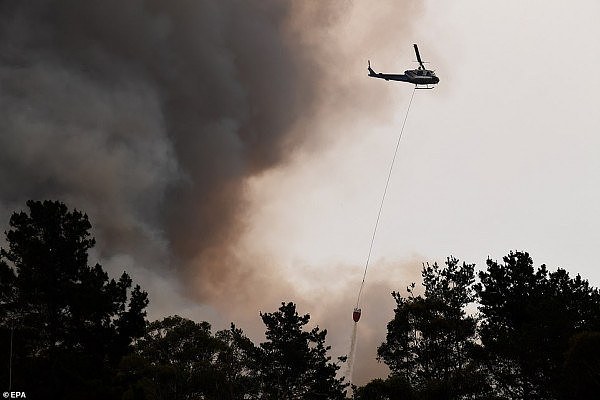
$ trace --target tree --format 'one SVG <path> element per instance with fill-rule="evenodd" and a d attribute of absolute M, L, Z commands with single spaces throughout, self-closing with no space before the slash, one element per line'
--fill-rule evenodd
<path fill-rule="evenodd" d="M 88 251 L 96 242 L 89 232 L 91 226 L 86 215 L 76 210 L 70 212 L 64 204 L 56 201 L 27 201 L 29 212 L 14 213 L 9 222 L 11 229 L 5 233 L 8 249 L 0 249 L 0 300 L 3 304 L 0 325 L 5 332 L 14 328 L 13 387 L 23 388 L 29 393 L 47 398 L 67 398 L 71 397 L 106 398 L 112 396 L 108 384 L 112 375 L 111 370 L 128 351 L 133 338 L 141 336 L 145 328 L 145 308 L 148 304 L 147 295 L 138 285 L 131 291 L 132 279 L 124 272 L 118 281 L 110 279 L 99 264 L 88 266 Z"/>
<path fill-rule="evenodd" d="M 562 397 L 566 399 L 575 400 L 579 400 L 592 399 L 600 393 L 600 332 L 582 332 L 573 336 L 570 341 L 569 348 L 566 354 L 563 368 L 564 384 L 562 387 Z"/>
<path fill-rule="evenodd" d="M 151 323 L 145 336 L 136 342 L 134 354 L 124 359 L 119 370 L 120 382 L 128 399 L 217 399 L 221 400 L 248 399 L 345 399 L 345 384 L 335 376 L 339 366 L 330 362 L 331 358 L 327 354 L 330 348 L 325 345 L 326 331 L 322 331 L 317 327 L 309 331 L 302 329 L 309 321 L 309 315 L 299 316 L 293 303 L 283 304 L 277 312 L 260 314 L 267 327 L 266 336 L 268 341 L 256 346 L 234 325 L 213 335 L 207 322 L 198 323 L 176 316 L 169 317 Z"/>
<path fill-rule="evenodd" d="M 341 366 L 331 362 L 331 357 L 327 355 L 331 347 L 324 344 L 327 332 L 316 327 L 307 332 L 303 328 L 311 320 L 308 314 L 301 316 L 297 313 L 295 303 L 283 303 L 277 312 L 260 314 L 267 328 L 266 333 L 267 341 L 260 344 L 260 350 L 258 354 L 258 369 L 261 385 L 262 399 L 285 399 L 289 400 L 304 399 L 345 399 L 345 389 L 348 385 L 343 382 L 343 378 L 336 378 L 336 372 Z"/>
<path fill-rule="evenodd" d="M 388 323 L 388 331 L 385 342 L 378 348 L 378 359 L 384 361 L 390 368 L 392 375 L 403 379 L 411 385 L 421 398 L 457 398 L 474 390 L 482 391 L 482 380 L 476 380 L 471 384 L 478 371 L 472 360 L 477 347 L 476 342 L 476 318 L 466 314 L 465 309 L 473 300 L 474 265 L 463 263 L 461 266 L 456 258 L 448 258 L 443 268 L 437 264 L 424 266 L 422 271 L 424 295 L 414 296 L 415 283 L 408 287 L 407 298 L 396 292 L 391 293 L 396 301 L 393 320 Z"/>
<path fill-rule="evenodd" d="M 149 363 L 152 374 L 152 380 L 156 385 L 159 399 L 177 399 L 200 398 L 206 391 L 207 380 L 210 375 L 212 361 L 218 348 L 218 342 L 212 337 L 209 322 L 198 323 L 178 316 L 171 316 L 150 324 L 144 337 L 136 343 L 136 352 Z"/>
<path fill-rule="evenodd" d="M 353 387 L 354 391 L 353 396 L 353 400 L 413 400 L 416 398 L 410 385 L 404 378 L 393 375 L 384 380 L 377 378 L 368 383 L 364 386 L 357 388 Z"/>
<path fill-rule="evenodd" d="M 197 322 L 177 316 L 170 316 L 161 320 L 152 322 L 143 338 L 137 341 L 133 354 L 122 361 L 120 368 L 120 384 L 125 387 L 126 395 L 131 398 L 148 399 L 237 399 L 247 398 L 256 392 L 256 385 L 253 381 L 251 370 L 247 367 L 250 363 L 248 355 L 252 355 L 256 348 L 249 339 L 244 336 L 241 330 L 232 325 L 230 330 L 221 331 L 213 336 L 209 322 Z"/>
<path fill-rule="evenodd" d="M 522 252 L 512 252 L 503 259 L 503 264 L 487 259 L 487 270 L 479 273 L 480 283 L 476 286 L 482 319 L 480 334 L 482 343 L 485 348 L 487 366 L 490 378 L 498 394 L 508 399 L 548 399 L 559 398 L 564 384 L 562 369 L 571 338 L 582 331 L 600 331 L 600 293 L 578 275 L 572 279 L 563 268 L 550 273 L 543 264 L 536 270 L 528 253 Z"/>
<path fill-rule="evenodd" d="M 252 343 L 250 339 L 243 334 L 242 330 L 238 328 L 232 323 L 229 330 L 218 331 L 215 336 L 221 341 L 222 345 L 216 360 L 217 371 L 219 378 L 220 395 L 219 399 L 227 400 L 242 399 L 260 399 L 259 365 L 257 361 L 261 359 L 260 354 L 260 349 Z"/>

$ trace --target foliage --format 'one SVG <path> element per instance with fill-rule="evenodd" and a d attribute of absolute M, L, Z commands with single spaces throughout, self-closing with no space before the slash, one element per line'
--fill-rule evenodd
<path fill-rule="evenodd" d="M 488 260 L 486 270 L 478 272 L 479 282 L 474 284 L 474 266 L 464 264 L 460 268 L 456 259 L 448 259 L 445 267 L 427 266 L 422 270 L 424 295 L 415 296 L 414 284 L 409 287 L 407 297 L 393 292 L 396 303 L 394 319 L 389 323 L 386 340 L 378 350 L 379 358 L 390 367 L 392 374 L 387 380 L 376 380 L 356 391 L 357 398 L 390 398 L 390 393 L 404 393 L 401 398 L 430 399 L 472 398 L 477 399 L 590 399 L 600 388 L 600 293 L 578 275 L 572 279 L 563 268 L 550 273 L 543 264 L 535 270 L 531 257 L 525 252 L 511 252 L 500 262 Z M 400 377 L 409 384 L 411 391 L 389 391 L 390 380 Z M 466 314 L 465 309 L 476 304 L 480 313 Z"/>
<path fill-rule="evenodd" d="M 481 341 L 486 350 L 486 359 L 490 378 L 501 395 L 511 398 L 548 399 L 559 397 L 563 383 L 561 377 L 565 354 L 569 347 L 569 340 L 579 332 L 600 330 L 600 293 L 578 275 L 572 279 L 563 268 L 550 273 L 543 264 L 536 270 L 529 255 L 523 252 L 512 252 L 499 262 L 487 260 L 487 270 L 479 273 L 480 283 L 475 287 L 479 297 L 481 316 Z"/>
<path fill-rule="evenodd" d="M 317 327 L 306 329 L 311 316 L 298 314 L 294 303 L 283 303 L 276 312 L 259 314 L 266 327 L 266 341 L 257 346 L 233 323 L 229 329 L 212 333 L 210 324 L 173 316 L 146 324 L 147 294 L 125 273 L 117 280 L 110 278 L 100 265 L 88 266 L 88 253 L 95 243 L 87 216 L 76 210 L 70 212 L 62 202 L 28 201 L 28 212 L 13 213 L 6 236 L 7 248 L 0 249 L 0 352 L 7 355 L 12 341 L 12 388 L 26 391 L 29 397 L 143 400 L 174 399 L 344 399 L 348 384 L 336 376 L 341 366 L 331 360 L 325 340 L 328 332 Z M 443 266 L 435 264 L 422 267 L 423 292 L 418 294 L 414 283 L 407 288 L 407 296 L 393 291 L 396 306 L 385 340 L 377 350 L 378 358 L 389 366 L 391 375 L 352 389 L 356 400 L 505 399 L 543 399 L 572 400 L 593 398 L 600 390 L 600 292 L 578 275 L 572 278 L 563 268 L 550 273 L 543 264 L 536 269 L 526 252 L 510 252 L 500 263 L 489 259 L 476 284 L 474 266 L 449 257 Z M 3 373 L 1 384 L 8 388 L 7 373 Z"/>
<path fill-rule="evenodd" d="M 446 396 L 456 397 L 469 392 L 472 388 L 465 386 L 465 375 L 474 375 L 473 353 L 476 349 L 476 321 L 474 317 L 466 314 L 465 307 L 473 301 L 474 264 L 460 264 L 456 258 L 448 258 L 443 268 L 437 264 L 424 266 L 422 271 L 424 295 L 415 296 L 413 284 L 407 288 L 408 296 L 404 297 L 398 292 L 391 293 L 396 301 L 393 320 L 389 322 L 386 340 L 378 349 L 378 358 L 388 365 L 393 375 L 404 378 L 417 392 L 436 392 L 426 398 L 438 398 Z"/>
<path fill-rule="evenodd" d="M 95 243 L 89 232 L 91 226 L 86 215 L 75 210 L 70 212 L 63 203 L 47 201 L 27 201 L 29 212 L 13 213 L 9 223 L 11 228 L 6 234 L 8 249 L 0 249 L 0 299 L 3 304 L 0 324 L 5 335 L 14 329 L 13 387 L 27 388 L 32 395 L 43 390 L 45 398 L 66 398 L 83 393 L 89 398 L 111 396 L 110 391 L 105 387 L 110 378 L 110 369 L 128 352 L 131 341 L 144 333 L 145 325 L 145 308 L 148 302 L 146 293 L 137 286 L 131 290 L 132 279 L 125 272 L 117 281 L 109 278 L 100 265 L 88 266 L 88 251 Z"/>
<path fill-rule="evenodd" d="M 330 362 L 325 344 L 326 332 L 315 328 L 309 331 L 302 330 L 309 320 L 309 315 L 299 316 L 293 303 L 287 303 L 276 312 L 261 314 L 267 328 L 266 335 L 267 341 L 256 347 L 233 323 L 230 328 L 211 335 L 210 326 L 207 322 L 199 323 L 175 316 L 151 323 L 145 336 L 136 343 L 135 354 L 124 359 L 120 368 L 120 381 L 127 398 L 150 399 L 344 399 L 345 384 L 335 376 L 339 366 Z"/>
<path fill-rule="evenodd" d="M 306 332 L 303 327 L 308 324 L 310 318 L 308 314 L 301 316 L 297 313 L 295 303 L 283 303 L 277 312 L 260 314 L 267 328 L 266 333 L 267 341 L 260 344 L 260 349 L 258 361 L 261 387 L 264 399 L 345 399 L 345 389 L 347 385 L 340 379 L 336 378 L 336 373 L 340 366 L 331 362 L 331 357 L 327 355 L 331 347 L 325 345 L 326 331 L 316 327 Z"/>
<path fill-rule="evenodd" d="M 565 399 L 592 399 L 600 393 L 600 332 L 581 332 L 571 337 L 569 348 L 565 356 L 565 361 L 563 366 L 564 384 L 562 388 L 562 394 Z"/>
<path fill-rule="evenodd" d="M 249 357 L 256 349 L 250 340 L 244 336 L 241 330 L 232 325 L 230 330 L 221 331 L 212 336 L 210 324 L 203 322 L 199 323 L 177 316 L 170 316 L 150 324 L 145 336 L 135 344 L 134 354 L 124 359 L 119 368 L 119 382 L 124 388 L 126 397 L 145 399 L 234 399 L 249 398 L 256 390 Z"/>
<path fill-rule="evenodd" d="M 357 388 L 353 387 L 354 391 L 353 396 L 353 400 L 412 400 L 416 398 L 411 385 L 403 378 L 395 375 L 391 375 L 385 380 L 377 378 L 368 383 L 364 386 Z"/>
<path fill-rule="evenodd" d="M 317 327 L 307 331 L 303 329 L 310 319 L 309 315 L 299 316 L 293 303 L 283 304 L 277 312 L 260 314 L 267 328 L 265 342 L 256 347 L 233 323 L 230 329 L 212 334 L 210 324 L 172 316 L 147 324 L 144 311 L 148 303 L 147 294 L 138 286 L 132 287 L 132 279 L 125 273 L 117 280 L 110 279 L 100 265 L 88 266 L 88 252 L 95 244 L 87 216 L 78 211 L 69 211 L 63 203 L 28 201 L 29 212 L 14 213 L 6 237 L 8 248 L 0 251 L 0 326 L 2 337 L 8 339 L 14 331 L 13 388 L 25 389 L 29 396 L 49 398 L 197 399 L 343 399 L 346 384 L 335 376 L 339 368 L 327 354 L 331 347 L 325 345 L 326 331 Z M 9 340 L 3 340 L 1 349 L 7 355 Z"/>

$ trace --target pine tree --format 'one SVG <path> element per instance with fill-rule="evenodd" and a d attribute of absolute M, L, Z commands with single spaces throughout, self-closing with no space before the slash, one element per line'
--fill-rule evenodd
<path fill-rule="evenodd" d="M 424 266 L 422 271 L 424 295 L 415 295 L 415 283 L 407 288 L 408 296 L 404 297 L 398 292 L 391 293 L 396 301 L 393 320 L 388 323 L 388 331 L 385 342 L 378 348 L 378 359 L 383 361 L 389 366 L 393 378 L 409 383 L 416 392 L 420 392 L 423 398 L 455 398 L 475 390 L 482 391 L 481 387 L 474 389 L 482 383 L 477 377 L 478 371 L 472 360 L 473 354 L 477 350 L 476 339 L 476 318 L 466 313 L 466 308 L 473 300 L 474 264 L 460 264 L 456 258 L 448 258 L 443 268 L 437 264 Z"/>
<path fill-rule="evenodd" d="M 266 333 L 267 341 L 260 344 L 259 361 L 259 372 L 263 399 L 307 400 L 318 399 L 345 399 L 345 389 L 347 385 L 343 382 L 343 378 L 336 378 L 336 373 L 340 366 L 331 362 L 331 357 L 327 355 L 331 347 L 324 344 L 327 332 L 316 327 L 308 331 L 303 330 L 311 318 L 308 314 L 301 316 L 297 313 L 295 303 L 283 303 L 277 312 L 261 314 L 262 319 L 267 328 Z"/>
<path fill-rule="evenodd" d="M 0 249 L 1 300 L 4 304 L 0 323 L 4 333 L 14 328 L 13 387 L 23 388 L 33 395 L 42 393 L 44 398 L 63 398 L 85 394 L 86 398 L 108 398 L 112 395 L 109 387 L 113 368 L 129 350 L 132 339 L 143 334 L 145 327 L 145 308 L 148 303 L 147 294 L 137 286 L 131 291 L 132 281 L 125 272 L 118 280 L 110 279 L 99 264 L 88 266 L 88 252 L 96 242 L 89 232 L 91 226 L 86 215 L 78 211 L 69 211 L 64 203 L 53 201 L 27 201 L 29 212 L 14 213 L 10 219 L 10 230 L 6 232 L 7 249 Z"/>

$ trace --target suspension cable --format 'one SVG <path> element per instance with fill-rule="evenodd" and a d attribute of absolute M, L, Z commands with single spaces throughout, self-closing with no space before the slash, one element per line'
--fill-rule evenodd
<path fill-rule="evenodd" d="M 416 84 L 415 86 L 410 99 L 402 125 L 397 141 L 392 160 L 390 166 L 385 186 L 379 208 L 373 232 L 365 265 L 363 276 L 356 303 L 356 308 L 358 308 L 365 281 L 375 239 L 386 196 L 398 151 L 400 143 L 411 106 L 416 89 Z"/>

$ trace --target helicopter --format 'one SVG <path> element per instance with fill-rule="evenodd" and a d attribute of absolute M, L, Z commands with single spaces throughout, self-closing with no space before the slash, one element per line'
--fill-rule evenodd
<path fill-rule="evenodd" d="M 368 65 L 369 77 L 385 79 L 387 81 L 391 80 L 407 82 L 415 84 L 417 89 L 434 89 L 429 85 L 434 85 L 439 82 L 439 78 L 436 76 L 434 71 L 426 69 L 422 60 L 421 59 L 417 44 L 413 44 L 417 59 L 420 65 L 418 69 L 411 70 L 407 70 L 402 74 L 389 74 L 377 73 L 371 68 L 370 61 L 368 61 Z"/>

